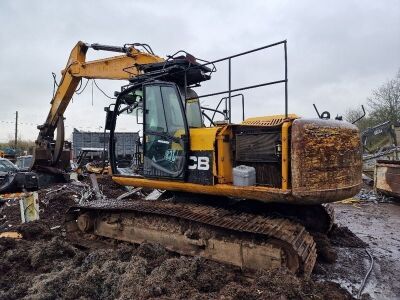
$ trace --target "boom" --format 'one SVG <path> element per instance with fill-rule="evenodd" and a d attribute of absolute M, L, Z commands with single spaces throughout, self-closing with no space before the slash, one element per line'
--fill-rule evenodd
<path fill-rule="evenodd" d="M 35 153 L 33 163 L 33 167 L 43 166 L 62 166 L 63 158 L 59 164 L 60 157 L 63 155 L 64 139 L 64 132 L 63 115 L 71 100 L 82 78 L 93 79 L 129 80 L 142 73 L 141 66 L 148 64 L 164 62 L 164 59 L 155 55 L 147 44 L 128 44 L 122 47 L 111 46 L 96 44 L 87 44 L 79 41 L 72 50 L 67 63 L 66 67 L 62 72 L 62 77 L 57 89 L 51 102 L 51 108 L 44 124 L 39 126 L 40 133 L 36 141 Z M 124 53 L 124 55 L 115 56 L 103 59 L 85 62 L 88 48 L 99 50 Z M 64 162 L 69 162 L 69 152 L 65 151 L 65 157 Z M 138 50 L 137 47 L 142 47 L 145 51 Z M 54 134 L 57 129 L 57 136 L 54 140 Z"/>

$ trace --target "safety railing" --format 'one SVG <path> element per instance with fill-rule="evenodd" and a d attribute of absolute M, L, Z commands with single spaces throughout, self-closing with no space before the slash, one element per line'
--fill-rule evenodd
<path fill-rule="evenodd" d="M 228 90 L 221 91 L 202 95 L 186 99 L 188 100 L 198 98 L 202 98 L 214 96 L 219 95 L 228 94 L 228 96 L 222 98 L 217 106 L 217 109 L 221 103 L 225 99 L 227 99 L 229 104 L 226 109 L 228 112 L 228 121 L 231 122 L 231 104 L 232 98 L 241 95 L 242 97 L 242 114 L 244 120 L 244 97 L 242 94 L 234 95 L 231 94 L 242 91 L 261 87 L 271 85 L 280 84 L 284 84 L 285 90 L 284 95 L 285 117 L 288 118 L 288 75 L 287 52 L 287 40 L 282 41 L 278 42 L 254 49 L 219 59 L 186 69 L 186 73 L 190 68 L 197 68 L 206 66 L 211 64 L 215 69 L 214 65 L 221 62 L 226 61 L 228 62 Z M 246 86 L 238 88 L 232 89 L 232 60 L 238 57 L 244 56 L 253 53 L 261 51 L 270 48 L 275 47 L 283 45 L 284 55 L 284 78 L 280 80 L 265 82 L 253 85 Z M 213 120 L 213 116 L 211 119 Z"/>

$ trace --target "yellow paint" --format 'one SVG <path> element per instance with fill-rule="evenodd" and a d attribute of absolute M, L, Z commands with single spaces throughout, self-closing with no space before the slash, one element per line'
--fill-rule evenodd
<path fill-rule="evenodd" d="M 95 79 L 102 79 L 127 80 L 140 74 L 135 65 L 139 65 L 164 61 L 164 59 L 157 56 L 142 52 L 132 47 L 129 54 L 111 57 L 103 59 L 85 62 L 86 57 L 87 47 L 83 42 L 78 42 L 76 46 L 72 50 L 66 68 L 62 72 L 62 77 L 57 90 L 51 102 L 51 108 L 45 123 L 50 128 L 54 128 L 57 123 L 58 118 L 63 115 L 70 101 L 82 78 Z"/>
<path fill-rule="evenodd" d="M 195 151 L 197 151 L 214 150 L 216 137 L 217 133 L 220 128 L 218 127 L 214 127 L 210 128 L 191 128 L 190 131 L 190 150 Z"/>
<path fill-rule="evenodd" d="M 282 190 L 287 190 L 288 188 L 289 174 L 289 153 L 290 149 L 289 140 L 289 128 L 292 124 L 292 122 L 285 122 L 282 126 L 282 139 L 281 137 L 282 143 L 282 164 L 281 168 L 282 178 Z"/>
<path fill-rule="evenodd" d="M 230 142 L 232 139 L 232 134 L 231 127 L 225 125 L 218 134 L 216 139 L 217 145 L 217 168 L 218 172 L 217 175 L 218 183 L 232 183 L 233 179 L 232 178 L 232 173 L 233 165 L 232 167 L 231 147 Z"/>
<path fill-rule="evenodd" d="M 281 189 L 262 186 L 234 186 L 230 184 L 225 184 L 205 185 L 173 181 L 159 180 L 147 179 L 140 177 L 117 176 L 113 176 L 113 180 L 119 184 L 126 186 L 142 187 L 165 190 L 189 192 L 190 193 L 196 193 L 239 198 L 260 200 L 266 202 L 291 202 L 294 200 L 290 190 L 282 191 Z"/>
<path fill-rule="evenodd" d="M 136 66 L 140 65 L 165 61 L 161 58 L 147 53 L 138 53 L 132 56 L 122 55 L 86 62 L 73 64 L 67 71 L 74 76 L 82 77 L 90 79 L 104 79 L 127 80 L 136 76 L 141 73 Z"/>
<path fill-rule="evenodd" d="M 299 118 L 297 115 L 293 114 L 289 114 L 287 119 L 284 115 L 278 115 L 266 116 L 258 117 L 248 118 L 241 123 L 241 125 L 258 126 L 278 126 L 285 122 L 288 119 L 293 120 Z"/>
<path fill-rule="evenodd" d="M 190 151 L 213 151 L 213 160 L 212 171 L 214 176 L 217 176 L 217 163 L 215 159 L 215 148 L 216 138 L 217 134 L 220 129 L 219 127 L 213 127 L 209 128 L 190 128 Z"/>

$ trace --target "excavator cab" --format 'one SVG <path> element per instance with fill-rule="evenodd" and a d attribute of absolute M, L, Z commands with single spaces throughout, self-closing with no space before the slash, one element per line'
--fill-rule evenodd
<path fill-rule="evenodd" d="M 144 150 L 143 154 L 144 160 L 143 176 L 147 177 L 183 179 L 187 165 L 187 160 L 189 131 L 184 109 L 179 91 L 174 84 L 160 83 L 144 85 L 144 132 L 143 136 Z"/>
<path fill-rule="evenodd" d="M 158 178 L 184 180 L 185 172 L 187 168 L 187 158 L 189 149 L 189 127 L 185 111 L 185 104 L 182 98 L 179 88 L 176 84 L 167 82 L 158 81 L 150 83 L 135 85 L 123 91 L 117 99 L 111 122 L 111 139 L 114 140 L 114 133 L 118 117 L 124 113 L 136 115 L 136 124 L 142 124 L 143 139 L 142 153 L 136 154 L 142 158 L 137 162 L 141 165 L 137 169 L 141 170 L 140 175 L 149 178 Z M 115 154 L 115 143 L 111 144 L 114 146 L 110 153 L 114 174 L 122 173 L 118 169 Z M 138 113 L 142 113 L 143 124 L 139 122 Z"/>

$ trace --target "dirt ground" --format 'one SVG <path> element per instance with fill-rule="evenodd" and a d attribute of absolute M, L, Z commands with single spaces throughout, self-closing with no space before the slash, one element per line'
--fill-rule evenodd
<path fill-rule="evenodd" d="M 0 239 L 0 271 L 2 275 L 0 281 L 0 299 L 77 299 L 216 299 L 350 299 L 352 298 L 335 284 L 327 282 L 317 283 L 311 280 L 300 279 L 282 270 L 271 272 L 259 272 L 253 280 L 243 275 L 240 270 L 199 258 L 179 256 L 169 252 L 159 245 L 147 244 L 136 246 L 121 244 L 111 249 L 101 249 L 86 251 L 73 247 L 61 237 L 52 233 L 38 222 L 35 224 L 30 224 L 19 229 L 25 237 L 24 240 Z M 31 234 L 25 231 L 30 231 L 36 226 L 35 233 Z"/>
<path fill-rule="evenodd" d="M 399 228 L 400 207 L 392 204 L 363 205 L 361 209 L 349 205 L 335 205 L 338 223 L 329 236 L 315 236 L 318 246 L 318 262 L 310 279 L 299 278 L 283 270 L 253 274 L 245 273 L 237 268 L 195 257 L 180 256 L 166 250 L 160 245 L 147 244 L 137 245 L 119 243 L 110 248 L 90 250 L 75 247 L 65 240 L 65 233 L 62 227 L 64 213 L 82 194 L 76 187 L 65 187 L 61 185 L 52 188 L 61 190 L 55 193 L 45 190 L 40 192 L 41 220 L 23 225 L 18 225 L 20 219 L 18 203 L 12 201 L 0 208 L 0 231 L 16 230 L 22 233 L 23 240 L 0 238 L 0 299 L 161 299 L 352 299 L 356 294 L 369 265 L 365 248 L 368 244 L 375 258 L 375 265 L 364 292 L 363 299 L 369 299 L 368 293 L 373 299 L 394 298 L 399 294 L 399 283 L 395 280 L 400 268 L 398 260 L 400 248 L 398 235 L 394 228 Z M 115 197 L 125 192 L 122 188 L 101 178 L 99 184 L 104 193 L 111 197 Z M 390 241 L 391 247 L 384 246 Z M 388 223 L 390 229 L 385 228 Z"/>
<path fill-rule="evenodd" d="M 368 293 L 372 299 L 400 299 L 400 283 L 399 279 L 400 269 L 400 203 L 385 203 L 361 202 L 353 205 L 345 204 L 334 204 L 335 209 L 336 221 L 340 226 L 346 226 L 369 246 L 367 249 L 370 252 L 374 259 L 373 269 L 364 289 L 364 293 Z M 362 281 L 370 266 L 371 261 L 368 255 L 363 248 L 358 248 L 342 246 L 335 246 L 338 257 L 335 264 L 319 264 L 314 271 L 314 279 L 330 280 L 339 283 L 348 290 L 356 294 Z"/>

